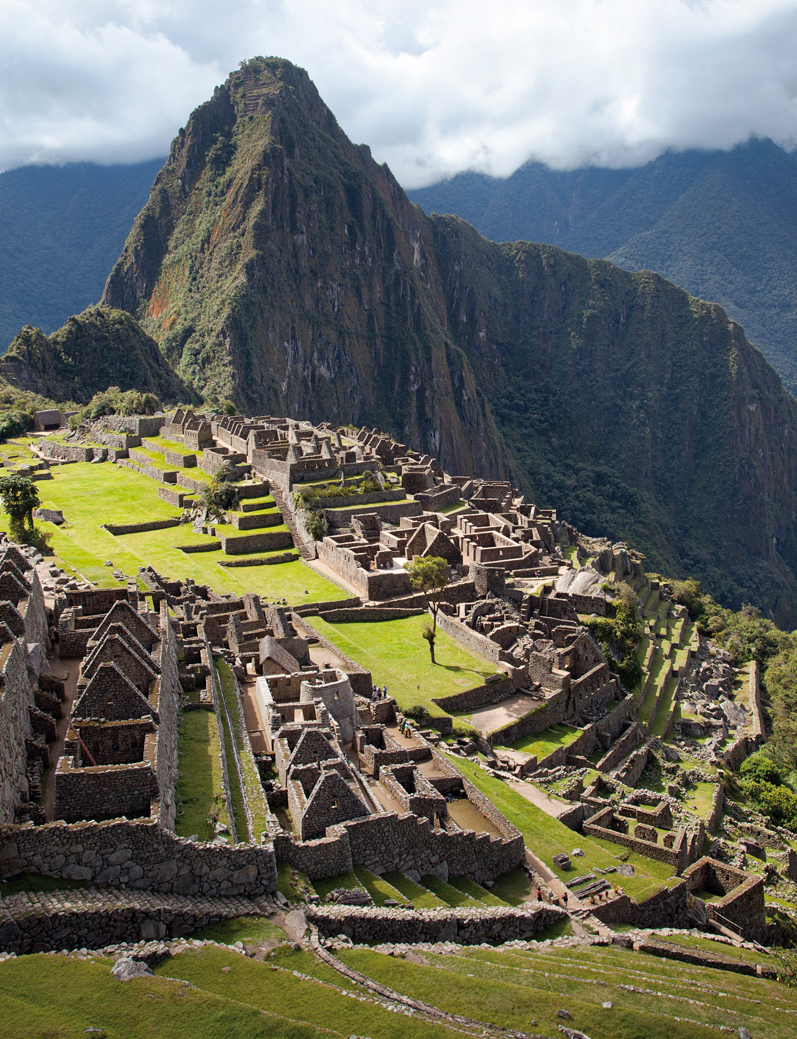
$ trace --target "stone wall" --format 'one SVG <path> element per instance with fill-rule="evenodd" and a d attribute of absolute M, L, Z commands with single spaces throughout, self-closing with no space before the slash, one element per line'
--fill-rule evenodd
<path fill-rule="evenodd" d="M 121 942 L 156 941 L 183 936 L 241 914 L 240 898 L 225 900 L 170 895 L 166 897 L 140 892 L 123 895 L 115 893 L 112 899 L 104 891 L 69 892 L 39 897 L 27 893 L 8 897 L 0 907 L 0 949 L 20 955 L 69 949 L 100 948 Z M 253 902 L 245 906 L 248 913 L 258 915 L 264 911 L 261 904 Z"/>
<path fill-rule="evenodd" d="M 296 629 L 298 634 L 317 639 L 321 647 L 329 651 L 332 656 L 338 658 L 343 662 L 345 671 L 348 676 L 354 694 L 370 700 L 372 694 L 373 680 L 372 673 L 346 656 L 296 612 L 291 612 L 291 620 Z"/>
<path fill-rule="evenodd" d="M 29 792 L 28 787 L 26 741 L 32 734 L 30 710 L 34 705 L 34 697 L 28 678 L 23 644 L 12 636 L 9 630 L 3 626 L 3 634 L 8 640 L 0 649 L 0 672 L 3 681 L 0 699 L 0 823 L 13 822 L 15 806 L 28 800 Z"/>
<path fill-rule="evenodd" d="M 469 627 L 453 617 L 447 615 L 440 611 L 437 618 L 438 627 L 445 633 L 453 637 L 468 649 L 477 654 L 496 664 L 504 660 L 506 655 L 499 645 L 480 633 Z"/>
<path fill-rule="evenodd" d="M 378 622 L 404 618 L 412 616 L 417 616 L 426 612 L 423 608 L 362 607 L 327 610 L 318 614 L 328 623 L 335 624 L 357 622 Z"/>
<path fill-rule="evenodd" d="M 672 867 L 676 873 L 680 873 L 688 866 L 692 842 L 684 829 L 680 829 L 673 836 L 672 846 L 661 845 L 643 836 L 632 836 L 626 832 L 611 828 L 615 824 L 622 822 L 615 817 L 615 808 L 609 807 L 598 812 L 582 826 L 584 834 L 617 844 L 655 860 L 664 862 Z"/>
<path fill-rule="evenodd" d="M 514 678 L 504 678 L 478 686 L 464 692 L 442 697 L 433 698 L 433 702 L 442 709 L 448 711 L 460 711 L 473 710 L 483 706 L 500 702 L 516 691 L 518 684 Z"/>
<path fill-rule="evenodd" d="M 689 925 L 688 886 L 683 880 L 671 886 L 665 887 L 639 904 L 627 895 L 623 895 L 607 903 L 590 907 L 591 914 L 608 925 L 629 924 L 643 928 L 675 927 L 680 929 Z"/>
<path fill-rule="evenodd" d="M 190 841 L 176 836 L 152 819 L 68 824 L 60 822 L 37 826 L 0 826 L 0 877 L 4 880 L 21 872 L 39 873 L 45 876 L 88 881 L 101 886 L 125 887 L 182 894 L 228 895 L 272 893 L 277 888 L 276 862 L 271 845 L 231 847 Z"/>
<path fill-rule="evenodd" d="M 73 757 L 63 756 L 58 763 L 55 778 L 55 813 L 57 818 L 70 822 L 87 819 L 121 816 L 136 817 L 149 817 L 153 800 L 157 798 L 158 786 L 153 766 L 148 760 L 125 764 L 77 767 Z"/>
<path fill-rule="evenodd" d="M 645 735 L 644 727 L 638 722 L 634 722 L 622 736 L 616 741 L 605 755 L 598 762 L 596 767 L 600 772 L 608 773 L 614 768 L 630 753 L 643 742 Z"/>
<path fill-rule="evenodd" d="M 717 901 L 706 902 L 707 918 L 732 927 L 749 939 L 758 940 L 764 933 L 766 926 L 764 887 L 764 877 L 749 873 L 706 856 L 697 861 L 684 872 L 684 880 L 690 892 L 703 889 L 724 896 Z"/>
<path fill-rule="evenodd" d="M 246 535 L 217 533 L 225 553 L 232 555 L 289 548 L 293 547 L 293 540 L 289 531 L 267 531 L 259 533 Z"/>
<path fill-rule="evenodd" d="M 342 933 L 357 943 L 381 942 L 388 943 L 455 942 L 460 945 L 493 944 L 532 938 L 537 932 L 565 919 L 567 913 L 555 906 L 539 903 L 529 903 L 526 907 L 456 908 L 437 910 L 416 910 L 338 905 L 309 908 L 306 912 L 307 920 L 315 925 L 322 936 L 333 937 Z"/>
<path fill-rule="evenodd" d="M 103 524 L 102 526 L 110 533 L 115 536 L 159 530 L 179 526 L 181 522 L 176 518 L 144 522 L 135 524 Z"/>

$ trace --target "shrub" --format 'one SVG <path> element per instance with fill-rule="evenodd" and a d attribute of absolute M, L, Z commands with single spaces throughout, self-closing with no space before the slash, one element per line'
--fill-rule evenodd
<path fill-rule="evenodd" d="M 432 716 L 431 715 L 428 709 L 423 704 L 416 704 L 404 710 L 403 712 L 405 716 L 420 721 L 427 719 Z"/>
<path fill-rule="evenodd" d="M 773 760 L 761 754 L 755 754 L 742 763 L 740 770 L 742 778 L 779 786 L 782 781 L 780 771 Z"/>
<path fill-rule="evenodd" d="M 326 533 L 327 529 L 327 523 L 325 518 L 322 514 L 310 511 L 305 511 L 302 517 L 303 523 L 307 531 L 316 542 L 322 540 Z"/>

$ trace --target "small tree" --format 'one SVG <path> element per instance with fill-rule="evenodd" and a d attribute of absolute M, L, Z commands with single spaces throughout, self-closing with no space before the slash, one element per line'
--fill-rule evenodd
<path fill-rule="evenodd" d="M 4 508 L 10 519 L 10 534 L 12 539 L 19 543 L 27 543 L 33 535 L 34 527 L 32 514 L 34 509 L 40 505 L 40 501 L 35 483 L 31 478 L 19 475 L 9 475 L 0 479 L 0 495 Z"/>
<path fill-rule="evenodd" d="M 422 632 L 422 637 L 428 642 L 432 663 L 435 663 L 434 648 L 436 636 L 436 620 L 443 592 L 450 580 L 448 562 L 440 557 L 427 557 L 417 556 L 405 565 L 409 575 L 411 586 L 424 595 L 427 607 L 432 617 L 432 627 L 427 625 Z"/>

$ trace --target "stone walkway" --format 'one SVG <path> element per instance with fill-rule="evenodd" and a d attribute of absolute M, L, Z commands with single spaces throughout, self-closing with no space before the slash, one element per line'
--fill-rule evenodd
<path fill-rule="evenodd" d="M 56 677 L 65 678 L 65 690 L 66 698 L 62 705 L 63 717 L 56 720 L 56 740 L 49 748 L 51 764 L 46 775 L 43 793 L 45 816 L 48 823 L 55 820 L 55 779 L 58 760 L 62 756 L 68 727 L 67 715 L 77 695 L 77 683 L 81 660 L 77 658 L 72 659 L 53 656 L 50 661 L 52 673 Z"/>
<path fill-rule="evenodd" d="M 543 791 L 531 783 L 514 780 L 507 780 L 506 785 L 520 794 L 527 800 L 554 818 L 558 817 L 573 807 L 573 803 L 554 801 Z"/>

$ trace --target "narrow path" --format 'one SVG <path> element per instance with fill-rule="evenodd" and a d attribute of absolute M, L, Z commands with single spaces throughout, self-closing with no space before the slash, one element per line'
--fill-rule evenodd
<path fill-rule="evenodd" d="M 309 559 L 305 558 L 304 563 L 309 567 L 339 586 L 350 592 L 352 597 L 356 597 L 360 598 L 360 592 L 349 582 L 324 562 L 317 558 L 313 559 Z"/>
<path fill-rule="evenodd" d="M 311 927 L 310 944 L 317 957 L 342 975 L 371 991 L 384 1000 L 409 1008 L 417 1014 L 426 1016 L 436 1021 L 466 1031 L 468 1035 L 476 1033 L 484 1039 L 512 1036 L 516 1039 L 533 1039 L 529 1034 L 515 1030 L 511 1030 L 444 1011 L 433 1005 L 406 996 L 349 967 L 322 946 L 315 927 Z"/>
<path fill-rule="evenodd" d="M 520 794 L 527 800 L 553 818 L 557 818 L 574 806 L 569 802 L 558 802 L 553 800 L 542 790 L 530 783 L 514 780 L 507 780 L 506 785 Z"/>
<path fill-rule="evenodd" d="M 53 676 L 65 679 L 65 690 L 66 698 L 62 705 L 63 717 L 56 720 L 56 741 L 49 745 L 50 763 L 44 786 L 44 809 L 47 822 L 55 821 L 55 779 L 58 761 L 63 754 L 68 726 L 67 716 L 70 712 L 77 693 L 77 682 L 81 658 L 63 658 L 54 655 L 50 660 Z M 58 648 L 56 643 L 56 653 Z"/>

